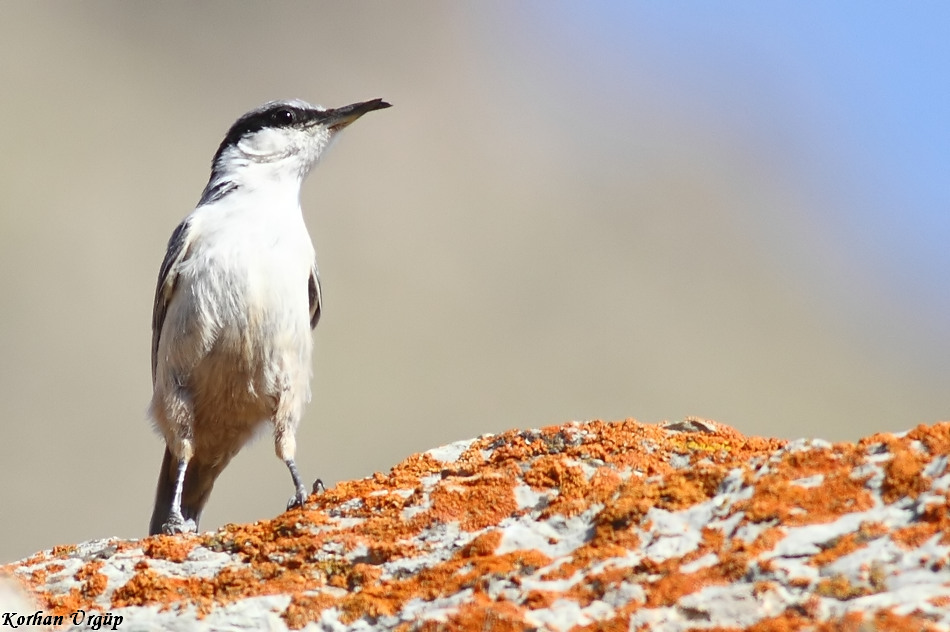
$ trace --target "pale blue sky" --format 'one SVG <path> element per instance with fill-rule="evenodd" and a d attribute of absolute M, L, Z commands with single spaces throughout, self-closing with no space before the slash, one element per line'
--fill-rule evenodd
<path fill-rule="evenodd" d="M 619 3 L 592 4 L 552 3 L 520 5 L 516 25 L 505 28 L 512 9 L 487 17 L 485 28 L 499 43 L 498 69 L 508 68 L 502 56 L 515 49 L 531 60 L 516 80 L 538 83 L 553 102 L 570 102 L 566 125 L 586 109 L 595 118 L 599 107 L 628 107 L 634 118 L 640 106 L 665 109 L 723 138 L 723 152 L 739 148 L 769 173 L 781 173 L 789 192 L 802 202 L 794 218 L 767 204 L 740 219 L 757 237 L 764 265 L 787 269 L 787 281 L 813 297 L 825 323 L 862 347 L 886 350 L 910 364 L 946 375 L 950 362 L 950 82 L 950 5 L 935 3 Z M 608 151 L 610 139 L 599 139 L 598 151 Z M 706 159 L 717 161 L 715 150 Z"/>
<path fill-rule="evenodd" d="M 950 309 L 950 60 L 950 5 L 939 3 L 665 3 L 543 4 L 525 18 L 542 27 L 545 37 L 562 38 L 564 62 L 596 71 L 591 78 L 614 85 L 621 94 L 631 75 L 646 72 L 663 77 L 663 90 L 673 91 L 703 117 L 776 139 L 776 146 L 787 149 L 781 135 L 788 122 L 813 134 L 799 143 L 810 148 L 807 154 L 785 157 L 810 176 L 822 199 L 837 202 L 815 211 L 840 246 L 865 262 L 896 295 L 942 310 Z M 826 145 L 828 162 L 815 161 L 815 146 Z M 781 117 L 793 115 L 806 120 L 783 121 Z"/>

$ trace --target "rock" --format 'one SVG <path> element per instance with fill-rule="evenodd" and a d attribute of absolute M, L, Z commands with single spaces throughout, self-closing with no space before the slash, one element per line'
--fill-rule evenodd
<path fill-rule="evenodd" d="M 484 436 L 413 455 L 387 473 L 339 484 L 274 519 L 198 535 L 158 536 L 132 541 L 113 539 L 57 547 L 1 568 L 30 591 L 42 618 L 59 616 L 74 629 L 89 629 L 94 616 L 102 630 L 392 630 L 484 629 L 696 630 L 707 629 L 950 630 L 950 521 L 948 517 L 950 423 L 918 427 L 907 433 L 875 435 L 855 443 L 751 438 L 716 422 L 689 419 L 672 424 L 646 425 L 634 421 L 577 423 Z M 13 621 L 35 613 L 12 611 Z"/>

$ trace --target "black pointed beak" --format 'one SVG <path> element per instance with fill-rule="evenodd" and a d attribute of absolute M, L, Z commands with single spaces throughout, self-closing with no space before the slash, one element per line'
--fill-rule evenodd
<path fill-rule="evenodd" d="M 380 99 L 375 99 L 369 101 L 351 104 L 337 108 L 324 111 L 317 119 L 321 123 L 327 126 L 330 130 L 335 132 L 344 128 L 368 112 L 390 107 L 392 105 Z"/>

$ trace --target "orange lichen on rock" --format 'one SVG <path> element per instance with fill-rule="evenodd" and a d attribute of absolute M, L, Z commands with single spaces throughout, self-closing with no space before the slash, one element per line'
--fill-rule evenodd
<path fill-rule="evenodd" d="M 104 562 L 100 560 L 88 563 L 73 575 L 75 580 L 82 582 L 81 593 L 85 598 L 92 599 L 104 593 L 108 583 L 108 578 L 99 571 L 104 566 Z"/>
<path fill-rule="evenodd" d="M 296 630 L 305 627 L 308 623 L 315 622 L 323 611 L 336 606 L 339 602 L 339 598 L 323 593 L 309 594 L 301 593 L 293 595 L 290 602 L 285 611 L 281 615 L 289 629 Z"/>
<path fill-rule="evenodd" d="M 852 476 L 853 472 L 863 460 L 863 453 L 850 444 L 837 444 L 810 450 L 784 453 L 779 463 L 769 463 L 769 471 L 757 477 L 754 484 L 756 491 L 751 500 L 744 506 L 750 519 L 757 522 L 776 520 L 784 525 L 801 525 L 831 521 L 846 513 L 863 511 L 873 506 L 873 498 L 863 479 Z M 813 479 L 818 484 L 811 484 L 807 479 Z"/>
<path fill-rule="evenodd" d="M 430 495 L 432 507 L 429 511 L 427 517 L 444 523 L 457 522 L 462 530 L 469 531 L 476 531 L 497 523 L 502 519 L 511 515 L 518 509 L 514 494 L 514 480 L 510 472 L 493 473 L 489 475 L 481 474 L 454 480 L 433 490 Z"/>
<path fill-rule="evenodd" d="M 690 630 L 695 622 L 708 630 L 925 629 L 950 625 L 950 475 L 947 471 L 950 424 L 918 427 L 903 435 L 874 435 L 855 444 L 755 438 L 713 421 L 692 419 L 649 426 L 635 421 L 574 423 L 480 437 L 411 456 L 388 472 L 340 483 L 274 519 L 194 536 L 157 536 L 137 541 L 98 541 L 54 548 L 2 569 L 29 588 L 41 608 L 59 614 L 108 611 L 144 627 L 163 628 L 174 618 L 190 617 L 195 629 L 217 630 L 240 618 L 243 628 L 300 629 L 312 623 L 331 629 L 436 630 L 569 630 Z"/>
<path fill-rule="evenodd" d="M 925 456 L 908 447 L 891 440 L 887 445 L 894 457 L 885 465 L 886 482 L 882 489 L 883 500 L 888 503 L 896 501 L 903 497 L 917 498 L 920 493 L 929 488 L 931 480 L 923 474 L 924 467 L 928 461 Z"/>
<path fill-rule="evenodd" d="M 169 561 L 181 563 L 185 561 L 190 553 L 198 542 L 197 537 L 187 535 L 171 536 L 159 535 L 143 542 L 143 552 L 146 557 L 156 559 L 164 559 Z"/>

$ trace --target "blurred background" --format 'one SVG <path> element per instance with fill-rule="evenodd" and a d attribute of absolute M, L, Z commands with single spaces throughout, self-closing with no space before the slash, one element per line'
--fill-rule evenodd
<path fill-rule="evenodd" d="M 950 419 L 950 8 L 938 3 L 568 3 L 217 3 L 3 3 L 0 37 L 0 562 L 58 544 L 110 536 L 145 535 L 163 446 L 144 413 L 150 396 L 150 321 L 155 280 L 170 232 L 198 200 L 216 147 L 235 117 L 269 99 L 299 97 L 331 107 L 382 96 L 395 107 L 368 115 L 350 128 L 304 186 L 303 207 L 318 253 L 326 306 L 316 337 L 314 399 L 298 434 L 298 462 L 307 480 L 338 481 L 384 471 L 413 452 L 489 432 L 595 418 L 653 422 L 693 415 L 716 419 L 749 434 L 845 440 Z M 218 481 L 201 527 L 269 518 L 281 512 L 293 487 L 266 434 L 236 458 Z"/>

